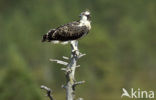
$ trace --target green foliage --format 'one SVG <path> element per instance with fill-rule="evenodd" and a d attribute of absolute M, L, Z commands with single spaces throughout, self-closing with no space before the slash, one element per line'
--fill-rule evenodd
<path fill-rule="evenodd" d="M 68 57 L 70 53 L 70 49 L 69 45 L 65 46 L 59 45 L 53 45 L 49 43 L 41 43 L 42 35 L 48 31 L 49 29 L 74 20 L 78 20 L 78 16 L 80 12 L 86 9 L 90 9 L 92 16 L 92 30 L 87 36 L 79 41 L 79 45 L 80 51 L 88 54 L 79 61 L 81 68 L 77 70 L 76 74 L 77 80 L 86 80 L 87 82 L 79 88 L 77 88 L 77 94 L 87 100 L 109 100 L 120 99 L 121 91 L 121 87 L 129 88 L 133 87 L 145 89 L 155 89 L 156 80 L 155 82 L 156 74 L 155 75 L 156 58 L 156 33 L 156 19 L 156 4 L 155 0 L 137 0 L 133 1 L 121 0 L 116 1 L 114 0 L 30 0 L 16 0 L 12 1 L 6 0 L 0 0 L 0 53 L 1 51 L 0 60 L 0 100 L 40 100 L 44 96 L 39 89 L 39 84 L 45 84 L 51 87 L 55 91 L 54 94 L 57 100 L 64 99 L 64 92 L 60 87 L 64 82 L 64 74 L 60 69 L 61 67 L 48 61 L 49 58 L 61 58 L 63 55 Z"/>
<path fill-rule="evenodd" d="M 32 79 L 30 75 L 28 75 L 28 72 L 22 69 L 14 67 L 13 69 L 13 67 L 8 69 L 7 69 L 5 74 L 3 78 L 0 83 L 1 84 L 0 87 L 1 96 L 0 97 L 1 100 L 11 100 L 9 99 L 16 100 L 41 100 L 42 96 L 41 98 L 41 93 L 39 93 L 39 89 Z"/>
<path fill-rule="evenodd" d="M 31 73 L 30 75 L 30 71 L 27 70 L 25 61 L 24 60 L 15 46 L 11 46 L 8 50 L 8 67 L 4 69 L 1 77 L 0 84 L 0 92 L 1 94 L 0 99 L 3 100 L 11 100 L 9 99 L 16 100 L 41 100 L 41 97 L 39 92 L 39 88 L 38 88 L 36 83 L 34 82 Z"/>

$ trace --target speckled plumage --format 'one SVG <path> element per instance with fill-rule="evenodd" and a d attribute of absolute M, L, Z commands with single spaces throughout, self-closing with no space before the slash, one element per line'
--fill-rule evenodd
<path fill-rule="evenodd" d="M 88 34 L 89 31 L 91 27 L 90 25 L 90 21 L 87 20 L 87 17 L 83 17 L 85 16 L 83 15 L 81 20 L 79 21 L 75 21 L 61 26 L 55 29 L 50 29 L 52 30 L 48 31 L 48 33 L 44 35 L 43 36 L 42 42 L 49 41 L 47 42 L 56 41 L 64 42 L 67 41 L 76 40 L 82 37 L 87 34 Z"/>

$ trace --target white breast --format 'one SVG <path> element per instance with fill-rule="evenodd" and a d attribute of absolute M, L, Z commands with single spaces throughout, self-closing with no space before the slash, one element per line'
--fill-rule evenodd
<path fill-rule="evenodd" d="M 87 16 L 83 16 L 81 20 L 80 21 L 79 27 L 80 26 L 86 26 L 90 31 L 91 27 L 90 21 L 88 21 L 86 17 Z"/>

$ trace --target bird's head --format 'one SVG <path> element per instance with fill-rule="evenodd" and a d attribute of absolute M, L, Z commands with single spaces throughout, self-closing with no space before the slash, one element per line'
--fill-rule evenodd
<path fill-rule="evenodd" d="M 90 10 L 87 10 L 85 11 L 80 14 L 81 20 L 86 20 L 90 21 L 91 19 L 91 15 L 89 11 Z"/>

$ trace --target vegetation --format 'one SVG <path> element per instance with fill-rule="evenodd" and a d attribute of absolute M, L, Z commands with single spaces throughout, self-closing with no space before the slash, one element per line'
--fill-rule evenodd
<path fill-rule="evenodd" d="M 87 8 L 92 12 L 92 30 L 87 36 L 79 41 L 79 48 L 82 53 L 88 54 L 79 61 L 81 68 L 76 71 L 80 73 L 76 78 L 78 80 L 86 80 L 86 83 L 80 87 L 82 88 L 77 87 L 77 94 L 87 100 L 119 100 L 122 92 L 122 88 L 139 88 L 149 90 L 154 90 L 156 87 L 156 47 L 156 19 L 156 0 L 134 0 L 136 1 L 125 0 L 60 0 L 0 0 L 0 53 L 0 100 L 47 100 L 47 98 L 43 96 L 42 92 L 39 87 L 43 83 L 54 90 L 54 95 L 57 100 L 63 100 L 65 97 L 64 90 L 60 87 L 64 82 L 64 74 L 60 71 L 61 65 L 54 64 L 48 61 L 49 58 L 59 58 L 63 55 L 68 56 L 70 55 L 70 45 L 63 46 L 61 45 L 55 45 L 48 43 L 41 43 L 42 35 L 50 29 L 74 20 L 79 20 L 78 15 Z"/>

